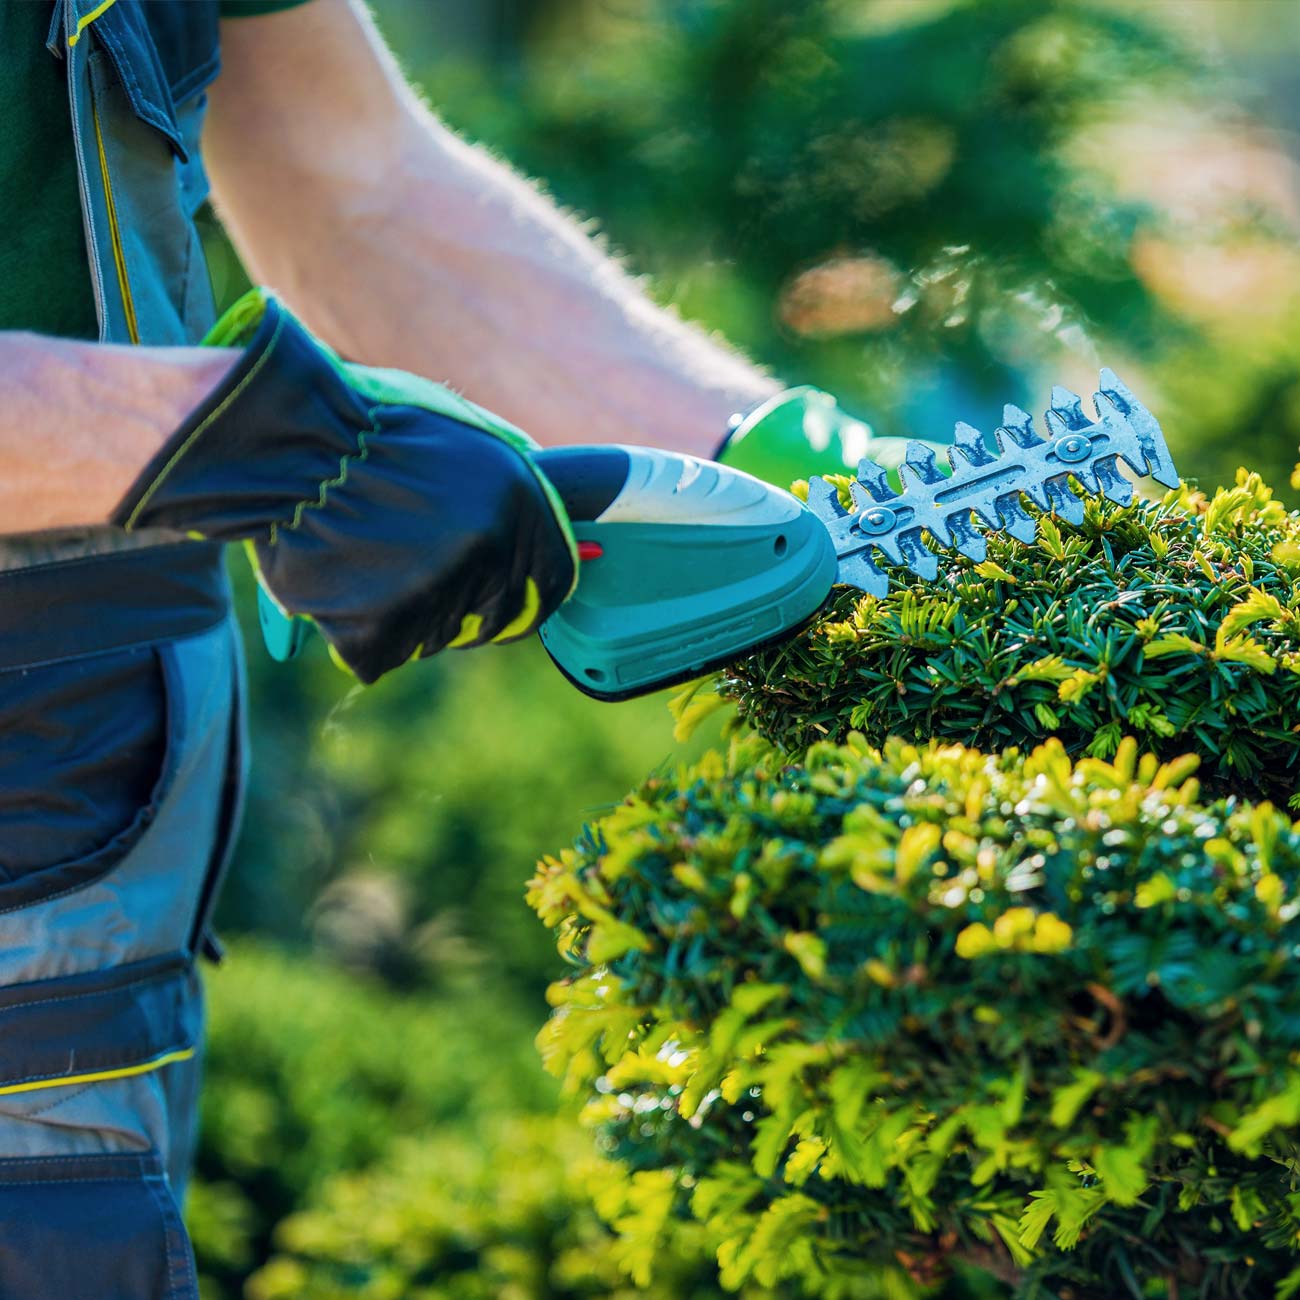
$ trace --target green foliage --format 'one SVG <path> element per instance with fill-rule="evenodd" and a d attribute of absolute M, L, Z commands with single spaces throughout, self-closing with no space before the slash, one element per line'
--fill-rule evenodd
<path fill-rule="evenodd" d="M 276 1233 L 277 1254 L 249 1281 L 247 1300 L 414 1300 L 418 1297 L 442 1300 L 632 1300 L 722 1300 L 703 1227 L 687 1220 L 672 1224 L 653 1239 L 660 1265 L 655 1282 L 642 1288 L 629 1279 L 627 1254 L 639 1248 L 613 1235 L 592 1208 L 592 1198 L 611 1177 L 609 1167 L 591 1151 L 589 1139 L 570 1122 L 538 1118 L 502 1118 L 477 1130 L 399 1144 L 380 1167 L 331 1179 L 310 1207 L 283 1221 Z"/>
<path fill-rule="evenodd" d="M 242 1279 L 265 1258 L 274 1225 L 298 1208 L 333 1174 L 387 1160 L 394 1140 L 455 1126 L 470 1128 L 491 1117 L 552 1108 L 553 1088 L 539 1069 L 527 1040 L 531 1013 L 483 978 L 474 992 L 440 1000 L 397 995 L 374 979 L 333 968 L 300 952 L 284 952 L 245 941 L 233 946 L 226 965 L 209 975 L 210 1024 L 200 1142 L 188 1216 L 205 1281 L 205 1297 L 236 1298 Z"/>
<path fill-rule="evenodd" d="M 486 68 L 450 53 L 443 21 L 421 22 L 401 0 L 377 6 L 430 99 L 457 126 L 502 152 L 604 228 L 664 298 L 749 350 L 791 382 L 815 382 L 862 409 L 880 433 L 945 438 L 956 417 L 979 423 L 1007 400 L 1021 400 L 1102 358 L 1121 371 L 1140 364 L 1148 403 L 1169 414 L 1183 471 L 1214 486 L 1244 460 L 1281 485 L 1300 434 L 1300 331 L 1296 330 L 1294 217 L 1274 200 L 1289 184 L 1282 150 L 1269 159 L 1254 131 L 1224 140 L 1226 80 L 1184 26 L 1162 22 L 1163 10 L 1074 0 L 658 0 L 629 7 L 569 0 L 536 33 L 524 59 Z M 1195 7 L 1207 19 L 1225 8 L 1207 1 Z M 1239 7 L 1222 26 L 1241 31 Z M 1275 23 L 1259 39 L 1277 42 Z"/>
<path fill-rule="evenodd" d="M 273 663 L 262 648 L 247 565 L 236 555 L 253 697 L 254 766 L 248 823 L 218 921 L 224 932 L 255 930 L 298 943 L 310 935 L 318 950 L 406 989 L 464 990 L 475 985 L 485 969 L 531 1003 L 553 968 L 551 951 L 520 898 L 528 867 L 542 846 L 572 839 L 585 817 L 613 804 L 648 770 L 675 752 L 671 723 L 659 699 L 607 706 L 581 696 L 558 674 L 537 643 L 448 655 L 409 667 L 364 690 L 348 684 L 316 639 L 304 657 L 288 665 Z"/>
<path fill-rule="evenodd" d="M 819 382 L 867 413 L 881 432 L 933 435 L 1094 366 L 1093 348 L 1137 385 L 1166 421 L 1183 469 L 1217 483 L 1244 457 L 1279 482 L 1300 434 L 1300 333 L 1255 279 L 1230 314 L 1196 319 L 1137 265 L 1138 253 L 1186 235 L 1198 283 L 1214 257 L 1236 275 L 1262 222 L 1245 195 L 1224 226 L 1211 229 L 1186 194 L 1135 193 L 1116 173 L 1143 163 L 1124 138 L 1104 166 L 1082 149 L 1095 126 L 1176 119 L 1190 124 L 1168 157 L 1197 153 L 1216 81 L 1182 43 L 1146 22 L 1152 13 L 1078 0 L 903 1 L 753 0 L 520 0 L 510 6 L 377 0 L 375 8 L 403 63 L 440 113 L 548 184 L 559 199 L 600 223 L 659 297 L 739 343 L 790 382 Z M 578 698 L 533 646 L 448 657 L 409 668 L 369 692 L 352 692 L 319 652 L 286 669 L 265 660 L 246 598 L 256 747 L 251 817 L 220 917 L 224 928 L 313 942 L 360 974 L 239 944 L 213 983 L 215 1036 L 199 1179 L 190 1204 L 209 1297 L 236 1300 L 243 1278 L 267 1259 L 276 1222 L 301 1212 L 340 1247 L 280 1238 L 278 1267 L 305 1269 L 304 1295 L 389 1286 L 397 1294 L 471 1294 L 478 1266 L 506 1299 L 617 1293 L 607 1246 L 578 1207 L 573 1171 L 544 1126 L 513 1127 L 515 1110 L 551 1106 L 525 1045 L 554 953 L 519 898 L 521 878 L 540 845 L 561 843 L 673 750 L 659 701 L 609 708 Z M 633 1270 L 653 1256 L 669 1293 L 697 1294 L 693 1232 L 664 1217 L 663 1170 L 677 1168 L 625 1120 L 607 1131 L 631 1175 L 602 1181 L 602 1212 L 618 1226 Z M 698 1127 L 652 1108 L 637 1121 L 714 1171 L 697 1205 L 714 1224 L 735 1210 L 737 1233 L 758 1217 L 745 1195 L 748 1151 L 716 1128 L 716 1100 Z M 723 1258 L 728 1278 L 766 1270 L 777 1251 L 807 1263 L 796 1200 Z M 932 1269 L 927 1237 L 860 1279 L 824 1279 L 847 1296 L 908 1297 Z M 834 976 L 837 948 L 812 917 L 780 942 L 803 978 Z M 443 1162 L 477 1236 L 456 1259 L 422 1201 L 450 1210 L 429 1165 Z M 1049 666 L 1033 701 L 1043 727 L 1058 710 L 1077 720 L 1072 747 L 1109 686 L 1073 679 L 1081 699 L 1065 709 Z M 1282 740 L 1228 722 L 1233 742 L 1278 773 L 1241 781 L 1292 789 Z M 614 963 L 642 957 L 640 915 L 611 909 L 599 942 Z M 508 14 L 531 43 L 456 54 L 456 30 L 502 22 Z M 1275 700 L 1284 675 L 1224 664 L 1217 691 L 1241 705 L 1250 680 Z M 567 1226 L 538 1227 L 532 1163 L 552 1171 Z M 1159 717 L 1134 711 L 1125 723 L 1148 747 L 1204 749 L 1195 734 L 1162 739 Z M 227 302 L 243 286 L 231 249 L 213 235 L 215 282 Z M 1059 1114 L 1090 1103 L 1086 1077 L 1064 1085 Z M 1258 1206 L 1245 1189 L 1221 1211 L 1237 1224 Z M 786 1169 L 816 1171 L 811 1142 L 786 1155 Z M 1216 785 L 1246 772 L 1206 754 Z M 1244 633 L 1267 647 L 1282 644 L 1266 619 Z M 1267 178 L 1270 162 L 1253 150 L 1247 172 Z M 1174 656 L 1149 661 L 1162 674 L 1187 663 Z M 825 1181 L 812 1171 L 801 1194 L 813 1199 Z M 385 1206 L 368 1237 L 368 1197 Z M 1104 1156 L 1107 1178 L 1122 1183 L 1124 1168 Z M 714 705 L 698 695 L 685 726 Z M 1283 259 L 1270 282 L 1294 283 Z M 678 958 L 698 961 L 684 932 Z M 1002 1248 L 962 1242 L 966 1256 Z M 1275 578 L 1265 588 L 1291 608 Z"/>
<path fill-rule="evenodd" d="M 1026 355 L 1047 356 L 1079 323 L 1144 343 L 1178 326 L 1126 264 L 1132 240 L 1162 220 L 1148 204 L 1123 200 L 1105 174 L 1073 165 L 1062 148 L 1079 126 L 1138 88 L 1192 93 L 1202 62 L 1161 27 L 1101 5 L 1029 0 L 931 5 L 922 14 L 889 16 L 827 0 L 733 0 L 729 3 L 663 3 L 641 6 L 633 18 L 559 31 L 509 105 L 468 93 L 451 68 L 432 68 L 427 78 L 433 98 L 459 124 L 501 148 L 636 253 L 640 268 L 667 279 L 685 310 L 703 314 L 760 356 L 853 398 L 875 399 L 882 432 L 898 433 L 896 407 L 907 368 L 955 372 L 956 385 L 1004 401 L 1024 379 Z M 826 295 L 800 275 L 818 265 L 830 268 Z M 856 282 L 843 258 L 864 257 Z"/>
<path fill-rule="evenodd" d="M 818 620 L 791 642 L 740 661 L 720 681 L 718 689 L 738 702 L 742 718 L 793 753 L 815 741 L 861 731 L 876 744 L 888 735 L 947 738 L 993 751 L 1058 736 L 1069 752 L 1109 758 L 1126 732 L 1138 735 L 1144 748 L 1167 757 L 1191 750 L 1202 759 L 1202 775 L 1218 790 L 1246 791 L 1284 803 L 1300 785 L 1300 588 L 1300 515 L 1287 514 L 1255 475 L 1243 475 L 1208 501 L 1183 493 L 1126 508 L 1093 499 L 1079 528 L 1045 517 L 1037 545 L 1027 547 L 1002 534 L 990 535 L 989 559 L 981 565 L 945 551 L 937 585 L 893 568 L 890 593 L 883 600 L 845 589 Z"/>
<path fill-rule="evenodd" d="M 1300 1232 L 1295 1127 L 1300 1118 L 1300 828 L 1267 804 L 1198 802 L 1194 757 L 1162 762 L 1126 738 L 1112 761 L 1070 758 L 1055 739 L 1024 756 L 890 740 L 881 753 L 855 735 L 843 746 L 816 744 L 797 762 L 752 736 L 672 777 L 652 779 L 572 850 L 542 864 L 529 896 L 576 971 L 551 989 L 555 1011 L 539 1040 L 549 1068 L 566 1079 L 630 1180 L 659 1176 L 709 1230 L 727 1286 L 796 1280 L 812 1295 L 848 1295 L 863 1277 L 899 1296 L 921 1296 L 959 1259 L 1002 1277 L 1015 1297 L 1265 1296 L 1292 1271 Z M 655 1230 L 635 1217 L 620 1225 L 632 1237 Z"/>
<path fill-rule="evenodd" d="M 380 984 L 304 956 L 242 941 L 233 947 L 228 965 L 210 978 L 211 1032 L 198 1169 L 186 1209 L 207 1300 L 421 1300 L 624 1300 L 634 1294 L 677 1300 L 722 1300 L 705 1228 L 675 1211 L 673 1187 L 658 1192 L 659 1224 L 653 1239 L 628 1240 L 613 1233 L 592 1207 L 595 1197 L 613 1222 L 653 1210 L 653 1187 L 625 1184 L 572 1119 L 555 1118 L 554 1085 L 539 1068 L 526 1025 L 536 1019 L 487 984 L 442 1000 L 395 996 Z M 643 1291 L 632 1278 L 648 1272 L 647 1248 L 655 1250 L 657 1281 Z"/>

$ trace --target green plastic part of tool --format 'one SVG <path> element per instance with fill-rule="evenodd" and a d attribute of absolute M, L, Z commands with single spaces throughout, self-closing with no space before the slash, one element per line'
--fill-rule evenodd
<path fill-rule="evenodd" d="M 875 435 L 869 425 L 845 412 L 830 394 L 806 385 L 781 392 L 747 413 L 730 435 L 719 454 L 720 462 L 780 487 L 787 487 L 796 480 L 814 475 L 854 475 L 864 457 L 893 472 L 905 457 L 906 440 Z"/>

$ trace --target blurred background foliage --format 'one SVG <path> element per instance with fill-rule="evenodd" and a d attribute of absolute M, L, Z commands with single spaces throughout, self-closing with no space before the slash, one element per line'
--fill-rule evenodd
<path fill-rule="evenodd" d="M 1111 364 L 1162 418 L 1181 470 L 1208 488 L 1245 463 L 1284 491 L 1300 437 L 1300 8 L 1281 0 L 967 0 L 379 0 L 375 15 L 409 76 L 447 121 L 543 181 L 560 202 L 595 221 L 656 297 L 729 338 L 788 381 L 830 388 L 880 432 L 943 439 L 957 417 L 991 430 L 1005 400 L 1040 409 L 1053 381 L 1090 393 L 1099 364 Z M 556 971 L 550 940 L 521 900 L 530 867 L 657 766 L 681 756 L 662 698 L 601 706 L 572 692 L 535 645 L 442 657 L 359 691 L 316 648 L 290 668 L 268 662 L 248 621 L 255 755 L 249 819 L 220 915 L 233 958 L 211 976 L 213 1039 L 198 1176 L 190 1208 L 207 1300 L 325 1297 L 595 1297 L 635 1293 L 587 1200 L 598 1191 L 588 1140 L 560 1117 L 529 1040 L 546 1013 L 541 990 Z M 688 1238 L 673 1238 L 662 1296 L 716 1296 L 711 1270 Z M 238 261 L 211 221 L 213 281 L 224 303 L 244 285 Z"/>

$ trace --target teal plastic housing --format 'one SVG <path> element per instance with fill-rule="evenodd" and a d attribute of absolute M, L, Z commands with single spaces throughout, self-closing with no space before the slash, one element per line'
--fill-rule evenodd
<path fill-rule="evenodd" d="M 757 647 L 786 636 L 806 622 L 824 603 L 836 578 L 837 559 L 826 527 L 805 507 L 782 524 L 731 525 L 630 523 L 577 523 L 577 540 L 598 543 L 603 554 L 584 563 L 575 595 L 541 626 L 542 641 L 558 668 L 580 691 L 602 700 L 625 699 L 701 675 Z"/>
<path fill-rule="evenodd" d="M 272 659 L 278 662 L 288 662 L 300 653 L 310 634 L 311 626 L 305 619 L 288 617 L 274 602 L 263 588 L 258 586 L 258 610 L 260 627 L 265 648 Z"/>

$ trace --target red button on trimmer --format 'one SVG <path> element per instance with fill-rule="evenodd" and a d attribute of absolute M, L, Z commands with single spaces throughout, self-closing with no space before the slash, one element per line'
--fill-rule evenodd
<path fill-rule="evenodd" d="M 579 541 L 577 546 L 579 559 L 584 561 L 599 558 L 603 555 L 603 548 L 600 543 L 593 541 Z"/>

